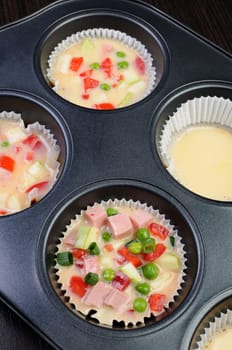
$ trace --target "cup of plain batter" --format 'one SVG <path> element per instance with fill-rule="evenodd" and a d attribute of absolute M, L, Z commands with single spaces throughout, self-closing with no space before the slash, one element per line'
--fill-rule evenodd
<path fill-rule="evenodd" d="M 212 97 L 205 97 L 195 98 L 184 103 L 168 118 L 162 129 L 159 145 L 161 157 L 167 170 L 178 182 L 191 191 L 199 195 L 210 199 L 222 201 L 232 201 L 232 100 L 216 96 Z"/>

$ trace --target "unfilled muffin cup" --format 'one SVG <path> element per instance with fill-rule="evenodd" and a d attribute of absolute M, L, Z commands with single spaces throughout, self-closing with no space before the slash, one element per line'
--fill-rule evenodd
<path fill-rule="evenodd" d="M 124 199 L 109 199 L 111 200 L 95 203 L 92 207 L 88 206 L 87 209 L 83 210 L 72 219 L 69 225 L 66 226 L 66 230 L 62 234 L 63 238 L 60 238 L 60 244 L 57 245 L 57 253 L 62 251 L 62 241 L 66 239 L 74 231 L 76 226 L 84 216 L 86 210 L 94 207 L 100 205 L 105 209 L 115 207 L 128 210 L 139 209 L 143 210 L 154 218 L 154 221 L 168 229 L 169 235 L 173 237 L 175 242 L 175 247 L 174 251 L 180 259 L 180 267 L 176 284 L 176 289 L 172 291 L 172 296 L 165 301 L 164 308 L 160 311 L 149 311 L 149 309 L 142 313 L 136 312 L 124 312 L 123 317 L 112 309 L 110 318 L 109 315 L 109 309 L 104 312 L 100 309 L 99 310 L 91 306 L 86 305 L 78 298 L 75 295 L 65 288 L 62 283 L 66 277 L 60 274 L 60 268 L 59 264 L 56 264 L 55 269 L 56 269 L 57 281 L 60 286 L 62 294 L 68 299 L 70 304 L 73 305 L 76 312 L 80 312 L 85 316 L 90 317 L 90 315 L 101 324 L 111 326 L 116 322 L 119 323 L 123 323 L 126 328 L 129 327 L 135 326 L 139 323 L 141 325 L 145 323 L 145 318 L 147 319 L 157 317 L 168 309 L 170 304 L 175 302 L 175 299 L 179 294 L 185 282 L 184 280 L 186 267 L 186 260 L 184 246 L 178 233 L 174 226 L 164 217 L 166 216 L 160 214 L 159 210 L 155 209 L 151 206 L 148 207 L 144 202 L 143 204 L 139 201 L 128 200 Z M 158 284 L 155 289 L 159 290 Z"/>
<path fill-rule="evenodd" d="M 53 77 L 53 69 L 57 59 L 59 55 L 65 52 L 65 50 L 71 47 L 76 44 L 81 42 L 86 39 L 104 38 L 109 39 L 115 40 L 121 43 L 127 47 L 134 50 L 142 60 L 145 64 L 146 70 L 146 74 L 148 78 L 147 85 L 142 94 L 134 99 L 126 101 L 125 99 L 125 103 L 119 104 L 116 108 L 123 107 L 135 103 L 149 95 L 154 88 L 156 84 L 156 69 L 153 64 L 153 59 L 151 55 L 143 44 L 135 38 L 130 36 L 123 32 L 117 30 L 105 28 L 95 28 L 91 29 L 85 30 L 76 33 L 68 37 L 59 43 L 57 45 L 53 50 L 50 55 L 48 61 L 47 77 L 53 87 L 53 90 L 64 98 L 72 102 L 68 96 L 63 96 L 59 90 L 59 81 Z M 84 102 L 79 104 L 75 102 L 73 103 L 81 106 L 85 106 Z M 102 96 L 102 100 L 105 104 L 106 102 Z M 105 109 L 111 109 L 110 107 Z M 123 69 L 122 72 L 123 75 Z"/>
<path fill-rule="evenodd" d="M 191 191 L 208 198 L 228 201 L 232 200 L 232 194 L 224 195 L 223 199 L 221 198 L 211 197 L 204 193 L 197 192 L 188 185 L 182 182 L 181 176 L 176 171 L 170 150 L 170 148 L 179 138 L 181 136 L 187 133 L 197 127 L 216 127 L 232 133 L 232 102 L 230 99 L 216 96 L 212 97 L 208 96 L 209 97 L 201 97 L 188 100 L 179 107 L 177 109 L 167 120 L 164 124 L 160 134 L 160 138 L 158 146 L 163 163 L 169 173 L 179 182 L 184 186 L 191 190 Z M 218 182 L 218 186 L 222 185 Z"/>

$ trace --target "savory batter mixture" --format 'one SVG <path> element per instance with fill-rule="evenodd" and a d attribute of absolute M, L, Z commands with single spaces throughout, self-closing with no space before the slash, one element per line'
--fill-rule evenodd
<path fill-rule="evenodd" d="M 23 125 L 22 120 L 18 122 L 2 119 L 0 121 L 0 215 L 6 215 L 11 214 L 29 207 L 35 201 L 39 201 L 51 188 L 55 181 L 58 165 L 57 161 L 58 154 L 57 149 L 53 150 L 48 144 L 45 137 L 36 131 L 30 132 Z"/>
<path fill-rule="evenodd" d="M 62 285 L 61 289 L 66 291 L 65 295 L 70 297 L 70 303 L 74 304 L 77 310 L 87 315 L 90 310 L 96 310 L 95 317 L 103 324 L 112 325 L 113 320 L 123 321 L 127 324 L 131 321 L 134 325 L 137 321 L 143 321 L 145 317 L 162 313 L 169 303 L 177 293 L 183 268 L 183 264 L 178 253 L 176 238 L 168 228 L 159 222 L 155 216 L 145 209 L 138 209 L 127 206 L 114 206 L 110 207 L 101 203 L 90 207 L 80 215 L 75 218 L 68 227 L 58 247 L 56 269 L 57 267 L 58 282 Z"/>
<path fill-rule="evenodd" d="M 62 97 L 71 102 L 78 105 L 101 110 L 108 109 L 113 109 L 129 105 L 139 100 L 145 96 L 148 86 L 148 74 L 146 65 L 142 58 L 138 56 L 135 50 L 127 46 L 118 40 L 114 39 L 96 37 L 92 40 L 87 38 L 59 52 L 49 68 L 49 76 L 52 83 L 55 87 L 55 91 Z"/>
<path fill-rule="evenodd" d="M 171 166 L 173 175 L 185 186 L 194 192 L 208 198 L 227 201 L 232 199 L 232 132 L 229 130 L 222 127 L 212 126 L 194 126 L 185 131 L 170 144 L 168 154 L 171 160 Z"/>

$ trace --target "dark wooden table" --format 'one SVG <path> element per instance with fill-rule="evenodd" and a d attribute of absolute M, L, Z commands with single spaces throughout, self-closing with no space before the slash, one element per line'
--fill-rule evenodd
<path fill-rule="evenodd" d="M 231 18 L 232 10 L 232 0 L 146 0 L 145 2 L 151 4 L 179 21 L 232 54 L 232 22 Z M 16 315 L 0 301 L 0 349 L 3 350 L 52 350 L 51 346 L 49 345 Z M 56 1 L 53 0 L 0 0 L 0 26 L 24 17 Z"/>

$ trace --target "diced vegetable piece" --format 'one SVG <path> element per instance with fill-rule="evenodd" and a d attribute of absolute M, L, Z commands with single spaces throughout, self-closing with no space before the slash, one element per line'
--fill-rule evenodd
<path fill-rule="evenodd" d="M 111 103 L 104 102 L 102 103 L 96 104 L 95 103 L 93 107 L 98 110 L 106 110 L 115 109 L 115 106 Z"/>
<path fill-rule="evenodd" d="M 162 271 L 162 273 L 154 280 L 150 282 L 150 285 L 152 290 L 157 292 L 158 290 L 162 291 L 170 284 L 168 283 L 172 283 L 173 279 L 173 276 L 175 276 L 175 272 L 169 271 Z"/>
<path fill-rule="evenodd" d="M 127 287 L 131 282 L 131 280 L 129 276 L 123 272 L 122 271 L 118 271 L 114 277 L 112 281 L 112 283 L 113 287 L 121 291 L 125 290 Z"/>
<path fill-rule="evenodd" d="M 33 176 L 36 180 L 46 180 L 50 177 L 50 173 L 48 169 L 46 168 L 45 164 L 39 161 L 35 161 L 30 167 L 29 166 L 28 173 Z"/>
<path fill-rule="evenodd" d="M 142 279 L 139 273 L 135 267 L 131 262 L 130 262 L 126 264 L 121 266 L 120 268 L 120 272 L 121 271 L 129 277 L 133 282 L 137 283 L 142 281 Z"/>
<path fill-rule="evenodd" d="M 112 238 L 112 237 L 111 233 L 110 233 L 106 231 L 102 233 L 102 238 L 104 242 L 109 242 Z"/>
<path fill-rule="evenodd" d="M 83 79 L 85 92 L 89 89 L 95 88 L 99 85 L 99 81 L 95 79 L 89 78 L 91 77 L 87 77 Z"/>
<path fill-rule="evenodd" d="M 102 277 L 105 281 L 110 282 L 114 279 L 115 275 L 115 271 L 113 269 L 107 268 L 108 269 L 104 269 L 102 272 Z"/>
<path fill-rule="evenodd" d="M 149 284 L 145 282 L 146 283 L 141 283 L 137 284 L 135 288 L 136 290 L 137 291 L 142 294 L 144 295 L 148 295 L 150 291 L 150 286 Z"/>
<path fill-rule="evenodd" d="M 136 82 L 132 83 L 134 84 L 129 83 L 129 86 L 128 90 L 129 92 L 134 94 L 138 94 L 143 91 L 146 87 L 146 83 L 143 81 L 138 81 Z"/>
<path fill-rule="evenodd" d="M 57 254 L 57 261 L 59 265 L 64 266 L 69 266 L 73 264 L 73 256 L 71 252 L 67 251 L 63 252 L 61 252 Z"/>
<path fill-rule="evenodd" d="M 143 271 L 144 277 L 150 280 L 152 280 L 156 278 L 157 278 L 158 274 L 159 274 L 159 270 L 157 266 L 151 262 L 148 263 L 144 265 L 143 265 L 142 269 Z"/>
<path fill-rule="evenodd" d="M 26 189 L 25 192 L 28 193 L 32 190 L 36 188 L 38 191 L 42 191 L 43 190 L 47 187 L 48 183 L 48 181 L 44 181 L 42 182 L 36 183 Z"/>
<path fill-rule="evenodd" d="M 1 156 L 0 157 L 0 167 L 8 171 L 13 172 L 15 167 L 15 163 L 14 159 L 8 156 L 3 155 Z"/>
<path fill-rule="evenodd" d="M 156 243 L 155 244 L 155 239 L 150 237 L 148 238 L 142 242 L 142 252 L 146 254 L 151 253 L 154 251 Z"/>
<path fill-rule="evenodd" d="M 0 215 L 6 215 L 8 212 L 6 210 L 2 209 L 0 209 Z"/>
<path fill-rule="evenodd" d="M 85 247 L 86 247 L 85 243 L 87 239 L 87 237 L 90 231 L 91 227 L 87 226 L 80 226 L 77 233 L 77 238 L 75 243 L 75 247 L 77 248 L 86 249 Z"/>
<path fill-rule="evenodd" d="M 114 262 L 112 258 L 110 256 L 106 255 L 101 255 L 100 258 L 100 263 L 103 269 L 104 268 L 112 268 L 113 270 L 114 266 Z"/>
<path fill-rule="evenodd" d="M 153 261 L 159 258 L 165 251 L 166 250 L 166 246 L 161 243 L 157 243 L 153 252 L 147 254 L 143 254 L 143 259 L 146 261 Z"/>
<path fill-rule="evenodd" d="M 116 54 L 117 57 L 123 58 L 127 55 L 125 53 L 121 51 L 117 51 Z"/>
<path fill-rule="evenodd" d="M 5 130 L 5 135 L 10 144 L 15 143 L 24 139 L 25 137 L 25 133 L 21 128 L 20 126 L 15 126 L 17 127 L 12 127 L 7 130 Z"/>
<path fill-rule="evenodd" d="M 166 295 L 162 294 L 152 294 L 149 299 L 149 304 L 151 311 L 161 312 L 163 310 L 166 300 Z"/>
<path fill-rule="evenodd" d="M 85 282 L 82 277 L 78 276 L 72 276 L 70 282 L 70 288 L 72 292 L 76 294 L 80 297 L 83 297 L 86 293 L 88 286 Z"/>
<path fill-rule="evenodd" d="M 109 207 L 109 208 L 106 209 L 107 215 L 108 216 L 112 216 L 118 214 L 118 210 L 114 208 Z"/>
<path fill-rule="evenodd" d="M 145 299 L 141 298 L 136 298 L 133 303 L 133 307 L 134 311 L 140 312 L 144 312 L 145 311 L 147 307 L 147 303 Z"/>
<path fill-rule="evenodd" d="M 111 72 L 113 64 L 112 63 L 111 59 L 108 56 L 101 64 L 101 68 L 103 69 L 109 79 L 111 76 L 112 72 Z"/>
<path fill-rule="evenodd" d="M 173 248 L 175 245 L 175 237 L 174 236 L 170 236 L 170 243 Z"/>
<path fill-rule="evenodd" d="M 136 233 L 136 238 L 140 240 L 142 242 L 149 238 L 150 238 L 150 234 L 148 230 L 149 229 L 143 228 L 141 228 L 137 230 Z"/>
<path fill-rule="evenodd" d="M 127 246 L 130 253 L 135 254 L 136 254 L 136 255 L 141 253 L 142 251 L 142 243 L 140 241 L 134 240 L 127 245 Z"/>
<path fill-rule="evenodd" d="M 142 265 L 142 262 L 138 256 L 131 253 L 129 251 L 127 247 L 123 247 L 119 248 L 117 252 L 122 256 L 129 262 L 130 262 L 136 267 L 138 267 Z"/>
<path fill-rule="evenodd" d="M 88 251 L 90 255 L 100 255 L 100 250 L 96 242 L 92 242 L 88 247 Z"/>
<path fill-rule="evenodd" d="M 129 63 L 126 61 L 120 61 L 122 62 L 118 62 L 117 65 L 118 69 L 127 69 L 129 67 Z"/>
<path fill-rule="evenodd" d="M 30 135 L 26 138 L 23 140 L 23 144 L 29 145 L 32 149 L 34 147 L 37 142 L 38 142 L 39 138 L 37 135 L 33 134 Z"/>
<path fill-rule="evenodd" d="M 146 66 L 145 63 L 141 57 L 137 56 L 135 60 L 135 65 L 137 70 L 140 74 L 144 75 L 146 70 Z"/>
<path fill-rule="evenodd" d="M 73 57 L 70 62 L 69 69 L 75 72 L 77 72 L 78 71 L 80 67 L 83 62 L 83 57 Z"/>
<path fill-rule="evenodd" d="M 91 272 L 89 272 L 85 277 L 85 283 L 89 284 L 90 285 L 94 285 L 99 281 L 99 277 L 98 274 Z"/>
<path fill-rule="evenodd" d="M 129 92 L 128 92 L 124 98 L 122 99 L 118 105 L 118 107 L 123 107 L 130 104 L 133 100 L 133 93 Z"/>
<path fill-rule="evenodd" d="M 87 38 L 85 39 L 84 39 L 82 44 L 80 50 L 83 55 L 84 55 L 88 54 L 87 55 L 93 50 L 95 46 L 91 40 Z"/>
<path fill-rule="evenodd" d="M 163 268 L 167 270 L 178 271 L 180 270 L 181 264 L 180 260 L 178 256 L 172 253 L 164 253 L 157 261 L 157 263 Z"/>
<path fill-rule="evenodd" d="M 84 249 L 87 249 L 91 243 L 97 241 L 98 235 L 98 233 L 99 231 L 97 227 L 91 227 L 89 231 L 84 245 Z"/>
<path fill-rule="evenodd" d="M 81 77 L 90 77 L 92 75 L 93 71 L 94 70 L 91 69 L 87 70 L 79 74 Z"/>
<path fill-rule="evenodd" d="M 91 69 L 96 70 L 100 69 L 100 64 L 96 62 L 95 62 L 90 65 Z"/>
<path fill-rule="evenodd" d="M 149 225 L 149 230 L 151 234 L 158 237 L 163 240 L 165 240 L 169 233 L 169 230 L 165 227 L 157 223 L 154 222 Z"/>
<path fill-rule="evenodd" d="M 101 85 L 100 83 L 100 88 L 105 91 L 109 91 L 111 88 L 111 86 L 110 85 L 106 83 L 102 83 Z"/>
<path fill-rule="evenodd" d="M 87 251 L 84 249 L 78 248 L 74 248 L 73 250 L 72 248 L 72 253 L 73 257 L 77 259 L 81 259 L 83 256 L 87 254 Z"/>
<path fill-rule="evenodd" d="M 85 93 L 81 95 L 82 98 L 86 100 L 89 99 L 90 95 L 87 93 Z"/>
<path fill-rule="evenodd" d="M 11 144 L 7 141 L 3 141 L 1 145 L 3 147 L 7 147 Z"/>
<path fill-rule="evenodd" d="M 105 245 L 104 244 L 104 249 L 109 252 L 112 252 L 114 249 L 113 245 L 109 243 Z"/>

